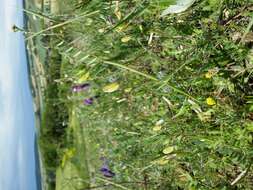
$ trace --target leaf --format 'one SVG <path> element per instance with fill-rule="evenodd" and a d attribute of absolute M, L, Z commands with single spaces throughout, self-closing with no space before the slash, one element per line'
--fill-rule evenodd
<path fill-rule="evenodd" d="M 189 7 L 193 5 L 196 0 L 177 0 L 177 3 L 174 5 L 169 6 L 166 10 L 163 11 L 161 15 L 162 17 L 167 15 L 169 14 L 180 13 L 187 10 Z"/>
<path fill-rule="evenodd" d="M 165 154 L 169 154 L 173 152 L 174 151 L 174 147 L 172 146 L 170 146 L 166 148 L 163 150 L 164 155 Z"/>
<path fill-rule="evenodd" d="M 107 93 L 110 93 L 118 90 L 119 86 L 119 84 L 117 83 L 112 83 L 108 85 L 103 88 L 103 91 Z"/>

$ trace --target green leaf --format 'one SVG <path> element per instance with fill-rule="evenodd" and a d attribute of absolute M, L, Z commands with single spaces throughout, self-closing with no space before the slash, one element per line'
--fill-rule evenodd
<path fill-rule="evenodd" d="M 174 5 L 169 6 L 166 10 L 163 11 L 161 15 L 162 17 L 167 15 L 169 14 L 180 13 L 187 10 L 189 7 L 193 5 L 196 0 L 177 0 L 177 3 Z"/>

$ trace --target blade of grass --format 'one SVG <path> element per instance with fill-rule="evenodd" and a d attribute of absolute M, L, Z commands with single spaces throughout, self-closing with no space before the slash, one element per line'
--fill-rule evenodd
<path fill-rule="evenodd" d="M 149 1 L 145 0 L 141 2 L 140 5 L 139 5 L 131 12 L 120 21 L 114 26 L 110 29 L 103 34 L 106 34 L 112 31 L 119 26 L 124 23 L 127 22 L 139 14 L 147 8 L 149 4 Z"/>
<path fill-rule="evenodd" d="M 243 35 L 240 41 L 240 44 L 244 42 L 245 38 L 249 32 L 253 25 L 253 15 L 252 17 L 246 29 L 246 30 Z"/>
<path fill-rule="evenodd" d="M 153 80 L 154 81 L 158 81 L 156 82 L 160 81 L 156 78 L 152 76 L 141 72 L 127 66 L 125 66 L 121 64 L 108 61 L 104 61 L 105 65 L 106 64 L 112 65 L 118 67 L 122 69 L 124 69 L 137 74 L 149 79 Z M 198 102 L 199 101 L 195 99 L 195 98 L 181 90 L 177 88 L 170 84 L 169 85 L 167 81 L 166 84 L 167 85 L 175 91 L 181 94 L 194 100 Z"/>
<path fill-rule="evenodd" d="M 152 76 L 141 72 L 127 66 L 125 66 L 121 64 L 116 63 L 108 61 L 104 61 L 104 63 L 118 67 L 119 67 L 121 68 L 132 72 L 145 77 L 152 80 L 157 81 L 158 81 L 158 79 Z"/>
<path fill-rule="evenodd" d="M 25 40 L 28 40 L 33 38 L 43 33 L 56 28 L 69 24 L 78 20 L 82 18 L 90 16 L 99 13 L 97 12 L 101 12 L 99 10 L 83 15 L 81 15 L 77 17 L 66 21 L 52 26 L 38 32 L 37 32 L 34 34 L 26 38 Z"/>
<path fill-rule="evenodd" d="M 126 190 L 132 190 L 119 184 L 115 183 L 114 182 L 100 177 L 95 177 L 99 180 L 105 182 L 119 188 Z"/>
<path fill-rule="evenodd" d="M 55 20 L 47 16 L 40 13 L 35 12 L 30 10 L 24 9 L 23 10 L 24 12 L 29 14 L 32 15 L 33 15 L 39 18 L 52 21 L 56 21 Z"/>

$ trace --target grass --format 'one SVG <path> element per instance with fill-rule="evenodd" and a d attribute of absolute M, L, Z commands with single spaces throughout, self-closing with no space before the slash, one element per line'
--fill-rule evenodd
<path fill-rule="evenodd" d="M 179 15 L 170 15 L 160 19 L 160 14 L 169 3 L 165 5 L 157 1 L 127 1 L 111 2 L 95 0 L 91 1 L 78 1 L 72 0 L 59 2 L 61 13 L 55 16 L 58 20 L 55 24 L 36 33 L 27 38 L 35 38 L 41 34 L 55 34 L 50 40 L 51 54 L 48 65 L 48 86 L 46 96 L 47 102 L 42 126 L 41 145 L 46 157 L 46 167 L 53 163 L 48 170 L 54 173 L 50 188 L 63 189 L 170 189 L 196 189 L 200 190 L 215 189 L 252 189 L 253 174 L 251 169 L 252 159 L 252 67 L 252 38 L 250 38 L 252 23 L 252 2 L 247 0 L 222 1 L 212 0 L 197 1 L 189 10 Z M 111 179 L 103 177 L 99 170 L 102 164 L 99 157 L 106 157 L 110 162 L 110 166 L 117 175 Z M 90 83 L 90 89 L 79 93 L 73 93 L 70 88 L 77 83 Z M 83 100 L 91 97 L 95 99 L 92 105 L 84 105 Z M 51 158 L 48 143 L 52 145 L 53 156 Z M 108 91 L 108 85 L 115 85 Z"/>

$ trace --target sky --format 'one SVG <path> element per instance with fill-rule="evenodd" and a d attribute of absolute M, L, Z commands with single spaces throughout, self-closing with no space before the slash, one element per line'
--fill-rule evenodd
<path fill-rule="evenodd" d="M 14 33 L 11 29 L 12 25 L 22 26 L 23 20 L 21 5 L 22 7 L 22 0 L 0 0 L 0 190 L 36 190 L 35 162 L 34 151 L 35 126 L 34 116 L 31 93 L 29 87 L 24 40 L 22 33 Z"/>

